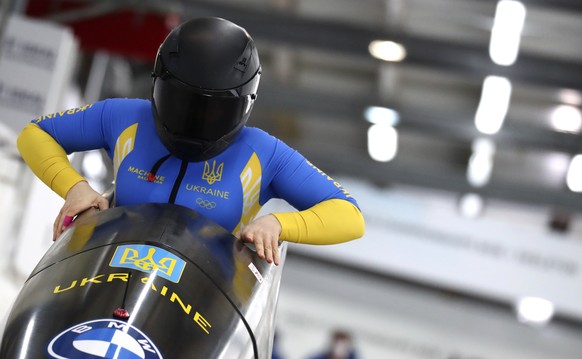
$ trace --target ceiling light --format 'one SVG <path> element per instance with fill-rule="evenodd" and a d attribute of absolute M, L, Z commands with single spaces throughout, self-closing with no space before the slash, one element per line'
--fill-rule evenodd
<path fill-rule="evenodd" d="M 550 321 L 554 314 L 554 307 L 553 303 L 545 299 L 536 297 L 524 297 L 517 302 L 516 309 L 519 321 L 524 323 L 538 326 L 546 324 Z"/>
<path fill-rule="evenodd" d="M 406 56 L 406 50 L 403 45 L 392 41 L 374 40 L 369 45 L 369 51 L 372 56 L 376 58 L 384 61 L 395 62 L 399 62 L 403 60 Z"/>
<path fill-rule="evenodd" d="M 103 158 L 99 150 L 93 150 L 85 153 L 82 160 L 82 166 L 83 174 L 92 179 L 99 180 L 103 180 L 107 174 L 107 170 L 103 161 Z"/>
<path fill-rule="evenodd" d="M 582 115 L 579 109 L 573 106 L 565 105 L 558 106 L 552 111 L 550 119 L 551 119 L 551 123 L 554 129 L 561 132 L 566 132 L 577 133 L 581 131 L 582 125 Z"/>
<path fill-rule="evenodd" d="M 468 218 L 475 218 L 479 216 L 482 212 L 484 205 L 483 199 L 480 195 L 473 193 L 467 193 L 462 196 L 459 201 L 459 210 L 462 216 Z"/>
<path fill-rule="evenodd" d="M 516 61 L 519 49 L 519 45 L 522 31 L 525 19 L 526 11 L 525 7 L 520 1 L 506 0 L 500 0 L 497 5 L 494 22 L 492 29 L 489 50 L 491 59 L 498 65 L 507 66 L 511 65 Z"/>
<path fill-rule="evenodd" d="M 491 157 L 483 156 L 484 155 L 473 154 L 469 161 L 469 165 L 467 171 L 467 179 L 470 184 L 475 187 L 483 187 L 488 183 L 490 179 L 493 166 L 493 162 Z"/>
<path fill-rule="evenodd" d="M 392 126 L 396 126 L 399 122 L 399 113 L 392 109 L 384 107 L 376 106 L 370 106 L 365 109 L 364 115 L 367 121 L 373 124 L 386 124 Z"/>
<path fill-rule="evenodd" d="M 582 192 L 582 154 L 577 154 L 579 155 L 574 156 L 571 161 L 568 170 L 566 180 L 568 188 L 573 192 Z"/>
<path fill-rule="evenodd" d="M 373 124 L 368 131 L 368 150 L 370 157 L 376 161 L 383 162 L 391 161 L 397 155 L 398 135 L 395 128 L 386 124 Z"/>
<path fill-rule="evenodd" d="M 509 80 L 503 77 L 493 76 L 489 76 L 484 79 L 481 96 L 475 118 L 475 124 L 477 129 L 484 134 L 496 134 L 501 128 L 508 110 L 510 101 L 512 88 Z"/>
<path fill-rule="evenodd" d="M 489 182 L 493 167 L 493 158 L 495 150 L 495 145 L 490 139 L 478 139 L 473 142 L 473 153 L 469 160 L 469 163 L 467 169 L 467 179 L 470 184 L 475 187 L 483 187 Z"/>

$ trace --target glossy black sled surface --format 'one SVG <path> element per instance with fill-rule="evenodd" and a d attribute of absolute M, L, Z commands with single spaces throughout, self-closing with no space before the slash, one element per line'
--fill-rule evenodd
<path fill-rule="evenodd" d="M 274 266 L 259 258 L 255 252 L 212 221 L 185 207 L 169 204 L 148 204 L 136 206 L 117 207 L 78 221 L 59 238 L 38 264 L 22 288 L 8 317 L 0 349 L 0 359 L 74 358 L 85 359 L 108 358 L 122 359 L 237 358 L 270 358 L 281 273 L 286 252 L 286 244 L 280 245 L 281 265 Z"/>

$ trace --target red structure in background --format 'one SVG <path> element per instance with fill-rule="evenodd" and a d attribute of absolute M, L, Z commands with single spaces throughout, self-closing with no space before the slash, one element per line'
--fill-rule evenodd
<path fill-rule="evenodd" d="M 78 21 L 64 22 L 63 25 L 70 27 L 79 41 L 82 50 L 86 52 L 94 52 L 98 50 L 105 50 L 111 53 L 138 60 L 153 62 L 160 43 L 162 42 L 173 26 L 179 22 L 179 18 L 175 15 L 165 15 L 136 11 L 132 9 L 123 8 L 117 11 L 94 17 L 79 19 Z M 86 2 L 66 1 L 28 0 L 26 15 L 33 18 L 46 18 L 56 14 L 95 6 L 99 2 Z"/>

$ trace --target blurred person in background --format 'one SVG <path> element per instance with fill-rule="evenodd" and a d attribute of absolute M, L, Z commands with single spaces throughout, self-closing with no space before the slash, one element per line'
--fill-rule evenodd
<path fill-rule="evenodd" d="M 341 330 L 337 330 L 332 333 L 330 343 L 328 349 L 324 352 L 320 354 L 307 358 L 309 359 L 357 359 L 358 357 L 353 344 L 352 337 L 348 332 Z"/>
<path fill-rule="evenodd" d="M 36 175 L 65 201 L 53 225 L 53 241 L 57 238 L 76 216 L 90 209 L 105 210 L 110 205 L 70 164 L 66 154 L 103 148 L 114 163 L 114 206 L 148 203 L 173 203 L 188 207 L 208 217 L 244 241 L 254 244 L 259 256 L 271 263 L 279 264 L 278 240 L 310 244 L 333 244 L 360 238 L 364 232 L 364 221 L 356 201 L 341 185 L 280 140 L 257 128 L 246 126 L 257 95 L 261 69 L 258 53 L 252 38 L 243 28 L 225 19 L 206 17 L 186 21 L 172 30 L 159 48 L 154 65 L 151 99 L 108 99 L 78 108 L 39 117 L 23 129 L 18 138 L 18 147 L 23 158 Z M 271 198 L 281 198 L 298 210 L 290 213 L 274 213 L 255 218 L 261 207 Z"/>

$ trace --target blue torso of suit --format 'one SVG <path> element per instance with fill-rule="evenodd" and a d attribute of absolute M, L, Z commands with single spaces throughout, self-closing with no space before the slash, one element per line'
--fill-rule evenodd
<path fill-rule="evenodd" d="M 116 205 L 139 204 L 149 202 L 173 202 L 193 209 L 210 218 L 230 231 L 236 231 L 240 225 L 249 223 L 265 203 L 272 198 L 281 198 L 299 210 L 306 209 L 322 201 L 334 198 L 345 199 L 357 205 L 355 201 L 337 182 L 307 161 L 303 156 L 276 138 L 257 128 L 244 127 L 236 139 L 224 152 L 209 160 L 200 162 L 185 162 L 171 155 L 159 140 L 154 125 L 150 101 L 139 99 L 110 99 L 76 109 L 45 116 L 33 121 L 57 140 L 67 153 L 104 148 L 113 161 L 115 181 Z M 159 167 L 153 176 L 149 174 L 159 161 Z"/>

